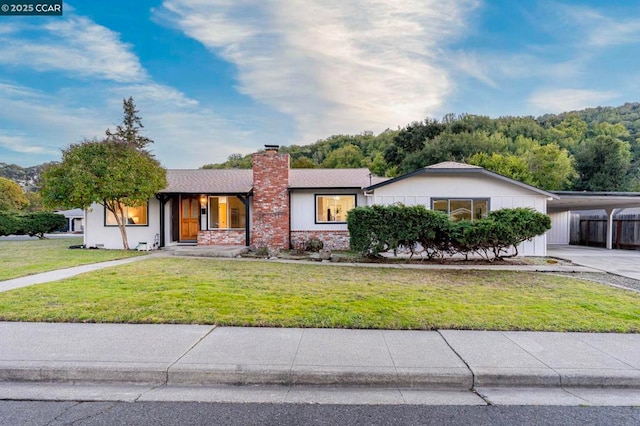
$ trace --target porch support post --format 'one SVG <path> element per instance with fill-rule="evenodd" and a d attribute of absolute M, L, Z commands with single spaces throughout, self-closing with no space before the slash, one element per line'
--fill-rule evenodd
<path fill-rule="evenodd" d="M 609 209 L 604 209 L 607 214 L 607 221 L 606 244 L 606 249 L 612 250 L 613 246 L 613 217 L 617 209 L 615 208 L 607 208 Z"/>
<path fill-rule="evenodd" d="M 160 233 L 159 231 L 160 238 L 159 243 L 159 247 L 165 247 L 165 207 L 166 203 L 170 198 L 170 196 L 163 194 L 156 194 L 156 198 L 159 200 L 160 204 Z"/>
<path fill-rule="evenodd" d="M 247 196 L 235 195 L 241 200 L 245 207 L 245 244 L 248 248 L 250 245 L 250 215 L 249 194 L 245 195 Z"/>

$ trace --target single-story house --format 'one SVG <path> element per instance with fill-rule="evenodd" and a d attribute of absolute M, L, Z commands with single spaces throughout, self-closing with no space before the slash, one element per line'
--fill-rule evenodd
<path fill-rule="evenodd" d="M 84 230 L 84 221 L 85 213 L 83 209 L 76 208 L 76 209 L 53 211 L 56 213 L 62 215 L 66 218 L 67 222 L 66 229 L 65 227 L 64 232 L 82 233 Z"/>
<path fill-rule="evenodd" d="M 346 213 L 355 206 L 384 205 L 400 202 L 406 205 L 421 205 L 447 213 L 454 218 L 474 220 L 492 210 L 526 206 L 546 214 L 548 203 L 560 196 L 486 170 L 480 167 L 454 162 L 446 162 L 426 167 L 393 179 L 374 176 L 366 169 L 289 169 L 289 154 L 278 152 L 278 146 L 266 146 L 266 151 L 253 154 L 253 169 L 219 169 L 167 170 L 168 185 L 143 207 L 127 207 L 127 232 L 130 247 L 135 247 L 141 242 L 162 247 L 181 244 L 216 245 L 235 245 L 284 249 L 299 247 L 311 238 L 319 238 L 329 249 L 346 249 L 349 245 Z M 122 248 L 122 241 L 113 216 L 98 203 L 87 210 L 84 240 L 86 247 Z M 547 235 L 541 235 L 519 247 L 520 254 L 542 256 L 546 254 Z"/>

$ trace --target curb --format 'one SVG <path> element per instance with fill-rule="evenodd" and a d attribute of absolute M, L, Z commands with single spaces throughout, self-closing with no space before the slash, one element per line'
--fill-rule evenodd
<path fill-rule="evenodd" d="M 559 373 L 542 369 L 509 370 L 485 368 L 476 370 L 473 374 L 467 369 L 440 369 L 412 371 L 408 369 L 400 370 L 390 369 L 342 368 L 338 367 L 322 368 L 285 368 L 277 366 L 267 366 L 263 368 L 232 366 L 226 368 L 189 365 L 172 366 L 168 371 L 165 365 L 136 364 L 123 365 L 104 363 L 97 365 L 93 363 L 34 363 L 10 366 L 5 362 L 0 367 L 0 382 L 59 383 L 129 384 L 210 386 L 227 385 L 247 386 L 258 385 L 299 385 L 329 387 L 361 387 L 469 390 L 479 387 L 506 388 L 520 387 L 545 388 L 625 388 L 640 389 L 640 372 L 633 370 L 570 370 Z"/>

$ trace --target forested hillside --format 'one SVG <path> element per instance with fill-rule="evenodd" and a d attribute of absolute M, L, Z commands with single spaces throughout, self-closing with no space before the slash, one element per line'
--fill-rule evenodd
<path fill-rule="evenodd" d="M 358 135 L 335 135 L 310 145 L 281 147 L 281 151 L 291 154 L 291 168 L 331 168 L 367 167 L 377 175 L 394 176 L 442 161 L 458 161 L 479 165 L 496 172 L 548 190 L 640 191 L 640 103 L 630 103 L 619 107 L 601 107 L 539 117 L 507 117 L 495 118 L 466 114 L 445 116 L 440 120 L 428 118 L 420 122 L 413 122 L 398 130 L 388 130 L 377 135 L 368 132 Z M 202 168 L 251 168 L 251 156 L 231 155 L 226 163 L 206 165 Z"/>

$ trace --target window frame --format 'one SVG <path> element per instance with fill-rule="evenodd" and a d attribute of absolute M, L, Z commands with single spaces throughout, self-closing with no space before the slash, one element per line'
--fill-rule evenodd
<path fill-rule="evenodd" d="M 342 224 L 346 224 L 348 221 L 318 221 L 318 197 L 353 197 L 354 202 L 352 207 L 355 208 L 358 206 L 358 200 L 357 193 L 341 193 L 337 194 L 325 193 L 314 194 L 314 223 L 317 225 L 325 225 Z"/>
<path fill-rule="evenodd" d="M 139 208 L 144 207 L 146 210 L 146 223 L 142 224 L 136 224 L 124 223 L 125 227 L 149 227 L 149 201 L 147 200 L 146 204 L 139 206 L 128 206 L 121 203 L 126 209 L 133 208 Z M 117 223 L 111 224 L 107 223 L 107 218 L 110 212 L 107 208 L 105 204 L 103 204 L 104 209 L 103 219 L 104 227 L 118 227 Z M 129 216 L 125 212 L 125 216 Z"/>
<path fill-rule="evenodd" d="M 207 195 L 207 202 L 206 227 L 207 230 L 218 231 L 230 231 L 245 230 L 247 225 L 248 217 L 245 204 L 242 199 L 235 195 Z M 241 218 L 244 214 L 244 225 L 239 227 L 228 227 L 224 228 L 216 227 L 211 227 L 211 222 L 212 212 L 211 203 L 213 198 L 220 198 L 224 197 L 228 199 L 235 198 L 239 202 L 242 207 L 239 211 Z M 227 207 L 227 223 L 230 224 L 231 220 L 232 208 Z M 227 202 L 227 205 L 231 204 Z"/>
<path fill-rule="evenodd" d="M 479 201 L 486 202 L 486 215 L 491 211 L 491 198 L 471 197 L 431 197 L 431 210 L 438 211 L 443 211 L 441 210 L 435 210 L 435 203 L 438 201 L 447 201 L 447 211 L 446 213 L 451 220 L 453 220 L 451 216 L 451 201 L 471 201 L 471 222 L 479 219 L 474 218 L 474 202 Z M 465 218 L 460 220 L 466 220 Z"/>

